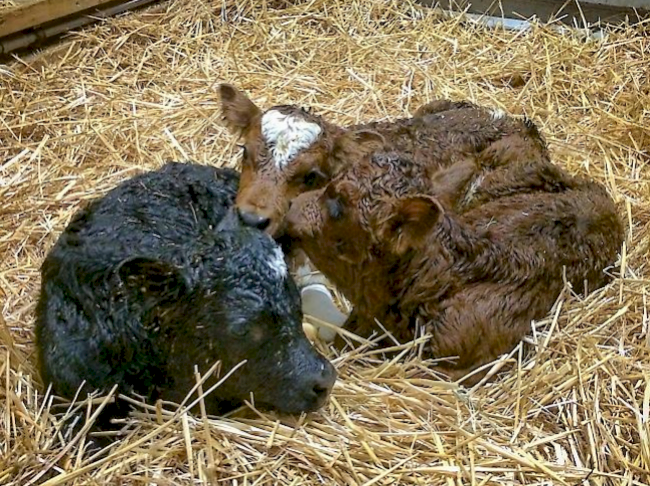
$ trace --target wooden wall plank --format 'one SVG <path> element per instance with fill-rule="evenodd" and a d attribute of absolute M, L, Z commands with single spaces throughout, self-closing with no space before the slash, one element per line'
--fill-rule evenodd
<path fill-rule="evenodd" d="M 19 6 L 14 9 L 4 11 L 0 16 L 0 37 L 2 37 L 70 15 L 103 4 L 108 3 L 109 0 L 41 0 L 34 3 Z"/>
<path fill-rule="evenodd" d="M 468 13 L 483 14 L 516 19 L 529 18 L 535 16 L 542 22 L 546 22 L 554 18 L 561 18 L 562 22 L 573 25 L 575 20 L 582 26 L 582 15 L 591 25 L 599 21 L 606 23 L 620 23 L 627 17 L 632 21 L 637 21 L 637 12 L 644 18 L 650 17 L 650 2 L 643 2 L 647 7 L 636 9 L 627 6 L 613 5 L 602 3 L 597 0 L 587 1 L 581 1 L 578 7 L 576 1 L 558 0 L 416 0 L 422 4 L 428 6 L 439 6 L 444 9 L 458 11 L 467 8 Z"/>
<path fill-rule="evenodd" d="M 23 6 L 41 1 L 42 0 L 0 0 L 0 16 L 3 16 L 6 12 L 11 11 Z"/>
<path fill-rule="evenodd" d="M 30 48 L 48 42 L 72 30 L 119 14 L 123 12 L 136 10 L 150 5 L 160 0 L 112 0 L 111 2 L 71 15 L 4 37 L 0 37 L 0 63 L 9 53 Z"/>

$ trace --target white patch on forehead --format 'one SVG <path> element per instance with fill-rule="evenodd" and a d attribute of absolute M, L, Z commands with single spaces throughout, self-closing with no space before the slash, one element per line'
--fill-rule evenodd
<path fill-rule="evenodd" d="M 277 167 L 282 169 L 302 150 L 309 148 L 317 139 L 321 132 L 321 127 L 317 124 L 292 115 L 286 115 L 276 110 L 270 110 L 262 116 L 262 133 L 266 142 L 272 146 L 272 152 L 274 161 Z"/>
<path fill-rule="evenodd" d="M 283 252 L 280 248 L 275 248 L 272 253 L 268 261 L 268 264 L 271 270 L 275 273 L 278 278 L 284 278 L 288 275 L 288 271 L 285 260 Z"/>
<path fill-rule="evenodd" d="M 501 109 L 495 109 L 491 111 L 491 116 L 493 120 L 498 120 L 504 118 L 506 115 L 505 111 Z"/>

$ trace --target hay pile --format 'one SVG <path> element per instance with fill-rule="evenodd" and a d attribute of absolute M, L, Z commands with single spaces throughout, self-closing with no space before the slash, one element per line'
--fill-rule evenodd
<path fill-rule="evenodd" d="M 650 42 L 646 26 L 609 33 L 600 41 L 539 27 L 525 33 L 488 30 L 399 0 L 223 1 L 177 0 L 146 11 L 123 16 L 74 35 L 38 56 L 0 67 L 0 304 L 0 484 L 156 484 L 294 485 L 321 484 L 582 484 L 646 484 L 650 468 L 650 335 L 647 306 L 650 183 Z M 63 435 L 33 370 L 33 310 L 39 282 L 38 268 L 45 252 L 82 203 L 101 194 L 125 178 L 174 158 L 228 166 L 237 162 L 235 142 L 221 126 L 215 85 L 224 81 L 235 83 L 261 105 L 300 102 L 343 124 L 411 114 L 421 104 L 435 97 L 464 98 L 532 117 L 548 137 L 555 160 L 573 173 L 586 173 L 606 184 L 620 205 L 629 231 L 624 253 L 611 272 L 617 277 L 611 285 L 580 300 L 568 288 L 547 320 L 537 323 L 530 339 L 534 352 L 517 349 L 508 360 L 517 366 L 486 386 L 468 391 L 440 382 L 417 360 L 382 362 L 368 349 L 333 357 L 341 376 L 328 406 L 320 413 L 294 420 L 250 412 L 242 418 L 209 419 L 184 415 L 169 422 L 167 412 L 142 410 L 128 421 L 129 436 L 104 459 L 85 455 Z"/>

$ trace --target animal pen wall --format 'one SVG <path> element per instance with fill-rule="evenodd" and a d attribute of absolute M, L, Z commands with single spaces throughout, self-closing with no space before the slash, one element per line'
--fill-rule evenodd
<path fill-rule="evenodd" d="M 647 21 L 603 26 L 597 37 L 584 30 L 532 23 L 522 30 L 507 30 L 407 0 L 222 1 L 170 0 L 78 29 L 38 52 L 19 52 L 0 66 L 0 377 L 0 484 L 230 484 L 235 485 L 298 484 L 401 485 L 648 484 L 650 465 L 650 334 L 647 303 L 650 208 L 650 39 Z M 607 186 L 626 222 L 626 240 L 607 287 L 587 295 L 567 287 L 546 319 L 534 323 L 527 340 L 493 366 L 494 380 L 469 389 L 442 380 L 410 351 L 414 343 L 401 343 L 404 357 L 386 362 L 366 343 L 340 353 L 316 343 L 336 364 L 340 376 L 328 405 L 317 413 L 293 418 L 245 409 L 225 418 L 175 414 L 173 407 L 138 405 L 124 425 L 128 435 L 103 456 L 84 454 L 84 435 L 67 435 L 64 410 L 43 387 L 34 369 L 33 313 L 40 282 L 39 267 L 44 256 L 77 209 L 126 178 L 172 159 L 234 167 L 239 151 L 221 123 L 216 85 L 227 81 L 247 91 L 260 106 L 293 102 L 305 105 L 343 125 L 409 115 L 432 98 L 466 99 L 533 119 L 547 138 L 554 161 L 571 173 L 587 175 Z M 100 1 L 45 2 L 39 8 L 2 3 L 0 34 L 15 41 L 35 27 L 99 6 Z M 31 12 L 31 17 L 11 16 L 15 8 Z"/>

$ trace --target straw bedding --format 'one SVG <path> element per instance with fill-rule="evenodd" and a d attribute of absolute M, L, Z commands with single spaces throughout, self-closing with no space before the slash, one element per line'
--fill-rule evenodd
<path fill-rule="evenodd" d="M 179 0 L 112 20 L 73 35 L 39 55 L 20 59 L 0 68 L 0 305 L 0 484 L 230 484 L 234 485 L 387 484 L 647 484 L 650 467 L 650 337 L 647 306 L 650 181 L 650 41 L 645 26 L 608 32 L 601 41 L 538 26 L 525 33 L 491 30 L 398 0 L 224 1 Z M 495 382 L 469 390 L 441 381 L 404 345 L 404 359 L 382 362 L 370 346 L 332 356 L 341 377 L 324 411 L 296 419 L 248 410 L 226 418 L 176 415 L 172 404 L 150 409 L 140 405 L 125 425 L 128 435 L 104 457 L 83 454 L 83 437 L 69 437 L 34 371 L 32 325 L 41 259 L 78 207 L 126 178 L 174 158 L 227 166 L 238 162 L 235 142 L 221 125 L 215 86 L 225 81 L 237 84 L 262 106 L 284 102 L 308 105 L 341 124 L 409 115 L 421 104 L 435 97 L 470 100 L 532 117 L 546 134 L 555 160 L 573 173 L 585 173 L 606 184 L 620 206 L 629 234 L 620 258 L 609 271 L 616 277 L 610 286 L 584 297 L 567 288 L 546 320 L 535 323 L 527 343 L 502 360 Z"/>

